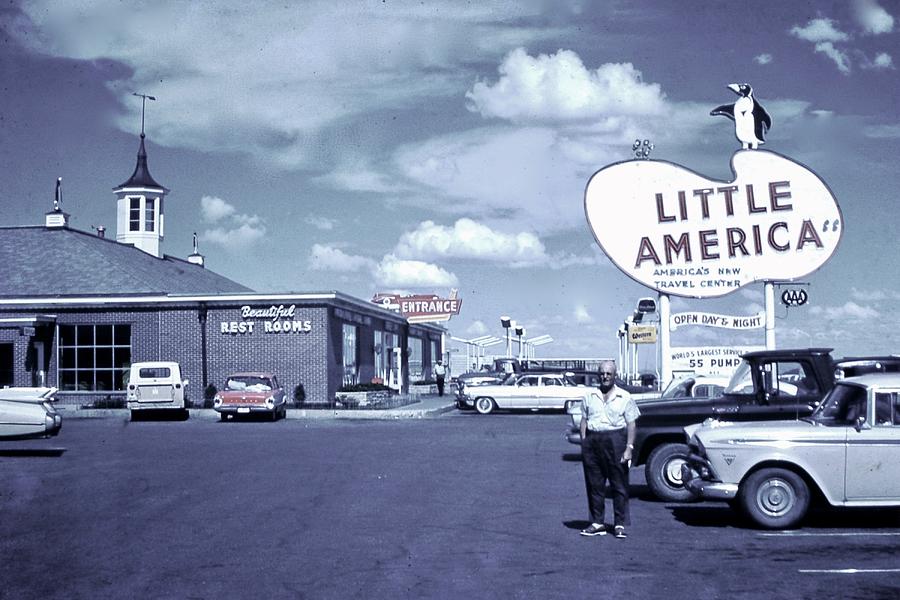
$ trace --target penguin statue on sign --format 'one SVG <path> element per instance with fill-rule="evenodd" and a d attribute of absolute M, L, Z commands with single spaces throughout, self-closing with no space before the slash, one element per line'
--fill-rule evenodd
<path fill-rule="evenodd" d="M 735 135 L 742 145 L 742 149 L 757 149 L 758 145 L 765 142 L 765 134 L 771 128 L 772 122 L 771 117 L 753 96 L 752 87 L 746 83 L 741 84 L 731 84 L 726 86 L 740 97 L 734 104 L 722 105 L 711 111 L 710 115 L 723 115 L 735 121 Z"/>

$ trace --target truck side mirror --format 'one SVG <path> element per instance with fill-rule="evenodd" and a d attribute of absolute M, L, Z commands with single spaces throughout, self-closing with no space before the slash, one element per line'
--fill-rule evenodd
<path fill-rule="evenodd" d="M 854 427 L 857 432 L 860 432 L 863 428 L 863 424 L 864 424 L 866 420 L 864 416 L 860 416 L 855 419 L 854 423 Z"/>

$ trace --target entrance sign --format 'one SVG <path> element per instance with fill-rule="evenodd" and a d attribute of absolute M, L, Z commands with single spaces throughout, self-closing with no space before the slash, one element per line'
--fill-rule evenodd
<path fill-rule="evenodd" d="M 808 275 L 822 266 L 834 254 L 842 234 L 843 219 L 839 206 L 826 184 L 808 168 L 774 152 L 759 150 L 738 150 L 732 157 L 733 182 L 712 180 L 674 163 L 647 159 L 612 164 L 592 175 L 585 192 L 585 216 L 596 240 L 608 257 L 626 274 L 644 285 L 664 294 L 697 298 L 721 297 L 757 281 L 791 280 Z"/>
<path fill-rule="evenodd" d="M 457 289 L 452 289 L 449 298 L 441 298 L 436 295 L 419 295 L 401 296 L 397 294 L 383 293 L 376 294 L 371 301 L 385 308 L 399 313 L 405 317 L 409 323 L 441 322 L 449 320 L 451 316 L 458 315 L 461 307 L 461 299 L 457 297 Z"/>
<path fill-rule="evenodd" d="M 675 331 L 679 326 L 694 325 L 741 330 L 762 328 L 765 324 L 765 312 L 761 312 L 755 315 L 743 316 L 737 316 L 700 312 L 673 313 L 670 318 L 670 330 Z"/>
<path fill-rule="evenodd" d="M 748 346 L 728 347 L 705 346 L 701 347 L 674 347 L 670 349 L 673 372 L 692 372 L 697 375 L 729 377 L 740 362 L 740 355 L 752 351 L 764 349 L 766 346 Z"/>

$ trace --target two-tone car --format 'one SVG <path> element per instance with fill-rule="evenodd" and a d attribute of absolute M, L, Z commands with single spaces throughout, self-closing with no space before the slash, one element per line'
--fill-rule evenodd
<path fill-rule="evenodd" d="M 498 409 L 562 410 L 568 400 L 583 398 L 587 387 L 575 384 L 565 373 L 556 372 L 552 373 L 527 372 L 510 376 L 500 384 L 478 385 L 464 385 L 460 391 L 458 401 L 467 407 L 473 408 L 480 414 L 489 414 Z"/>
<path fill-rule="evenodd" d="M 688 460 L 682 467 L 682 478 L 686 487 L 697 499 L 724 500 L 744 513 L 761 528 L 780 529 L 796 526 L 802 521 L 812 501 L 819 499 L 834 507 L 877 507 L 900 506 L 900 373 L 879 373 L 840 380 L 811 415 L 795 420 L 748 422 L 743 423 L 712 420 L 685 428 L 690 448 Z"/>
<path fill-rule="evenodd" d="M 261 413 L 269 416 L 274 421 L 286 417 L 287 407 L 287 397 L 285 391 L 274 374 L 269 372 L 240 372 L 227 376 L 224 388 L 215 394 L 213 404 L 214 410 L 218 412 L 222 421 L 226 420 L 231 416 L 257 414 Z"/>
<path fill-rule="evenodd" d="M 57 388 L 47 387 L 13 387 L 9 388 L 0 388 L 0 440 L 15 440 L 52 437 L 58 434 L 62 425 L 61 416 L 52 404 L 56 399 Z"/>

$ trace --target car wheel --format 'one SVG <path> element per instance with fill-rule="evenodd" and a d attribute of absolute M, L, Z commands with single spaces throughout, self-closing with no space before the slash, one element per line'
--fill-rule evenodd
<path fill-rule="evenodd" d="M 693 496 L 683 485 L 681 467 L 686 461 L 689 453 L 688 445 L 668 443 L 655 448 L 649 456 L 645 469 L 645 476 L 649 487 L 655 496 L 664 501 L 675 502 L 684 502 L 694 500 Z"/>
<path fill-rule="evenodd" d="M 223 412 L 221 413 L 220 414 L 220 421 L 227 421 L 228 417 L 228 414 Z"/>
<path fill-rule="evenodd" d="M 797 525 L 806 514 L 810 501 L 809 489 L 802 477 L 791 471 L 779 468 L 768 468 L 759 470 L 748 477 L 739 489 L 739 500 L 745 514 L 758 526 L 768 529 L 786 529 Z"/>
<path fill-rule="evenodd" d="M 493 399 L 488 397 L 478 397 L 475 402 L 475 407 L 476 411 L 480 414 L 485 415 L 492 413 L 495 409 L 496 405 Z"/>

